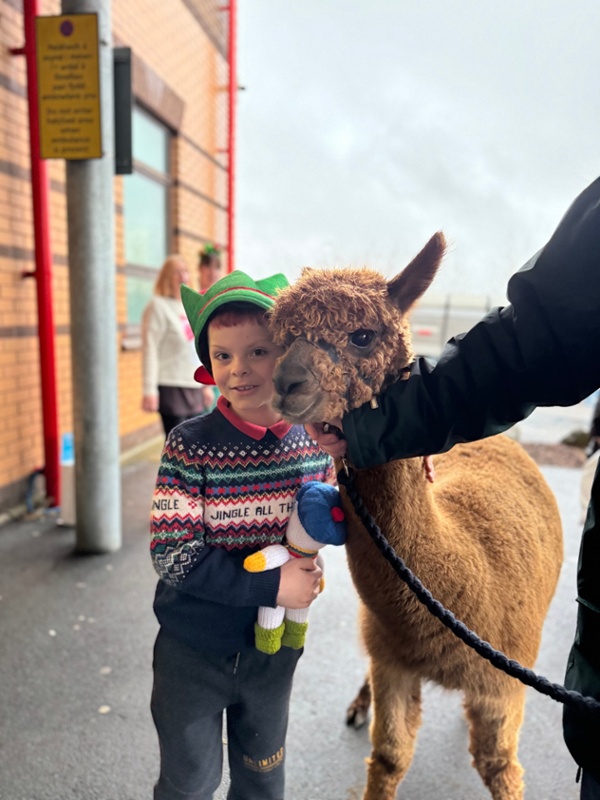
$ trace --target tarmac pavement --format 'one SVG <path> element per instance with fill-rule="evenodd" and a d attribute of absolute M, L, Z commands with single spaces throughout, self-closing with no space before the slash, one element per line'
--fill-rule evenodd
<path fill-rule="evenodd" d="M 74 530 L 58 526 L 52 515 L 29 521 L 11 521 L 0 529 L 0 800 L 150 800 L 158 766 L 158 748 L 149 710 L 152 644 L 158 628 L 151 609 L 156 580 L 148 553 L 149 506 L 158 461 L 155 449 L 122 468 L 124 541 L 119 553 L 99 556 L 74 556 Z M 290 800 L 361 800 L 369 747 L 367 726 L 357 732 L 344 725 L 345 709 L 363 680 L 366 663 L 355 628 L 357 600 L 346 567 L 343 548 L 327 548 L 327 589 L 312 608 L 308 643 L 295 679 L 288 739 L 287 796 Z M 467 733 L 459 696 L 429 685 L 424 692 L 424 719 L 413 764 L 397 795 L 404 800 L 489 800 L 489 795 L 471 765 L 467 747 Z M 579 537 L 579 470 L 544 466 L 543 471 L 557 497 L 565 529 L 565 564 L 546 625 L 536 671 L 561 684 L 575 623 L 575 576 Z M 562 741 L 560 705 L 528 688 L 526 719 L 521 736 L 520 757 L 526 769 L 527 800 L 576 800 L 575 767 Z M 225 800 L 227 779 L 214 800 Z M 530 426 L 519 435 L 523 441 L 536 429 Z M 580 412 L 586 428 L 588 407 Z M 573 428 L 570 416 L 561 424 Z M 558 434 L 554 420 L 549 425 Z"/>

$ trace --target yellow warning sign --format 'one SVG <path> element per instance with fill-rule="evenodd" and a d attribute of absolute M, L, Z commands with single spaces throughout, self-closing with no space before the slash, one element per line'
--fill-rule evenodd
<path fill-rule="evenodd" d="M 58 16 L 36 17 L 36 44 L 38 79 L 38 94 L 40 125 L 40 149 L 42 158 L 86 159 L 102 157 L 99 72 L 98 24 L 97 14 L 75 14 Z"/>

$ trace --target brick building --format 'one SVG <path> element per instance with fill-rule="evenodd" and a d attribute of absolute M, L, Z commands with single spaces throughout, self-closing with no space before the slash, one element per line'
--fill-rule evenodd
<path fill-rule="evenodd" d="M 155 275 L 167 254 L 177 252 L 187 259 L 195 280 L 198 251 L 208 242 L 226 246 L 228 210 L 228 13 L 215 0 L 112 0 L 113 45 L 132 48 L 133 119 L 133 174 L 114 176 L 116 247 L 116 269 L 119 367 L 119 433 L 122 454 L 162 432 L 158 416 L 141 411 L 141 345 L 139 324 L 143 307 L 151 295 Z M 25 58 L 9 52 L 23 44 L 23 0 L 0 0 L 0 420 L 0 513 L 23 503 L 30 476 L 45 463 L 36 290 L 34 245 Z M 65 161 L 49 160 L 49 213 L 52 255 L 52 286 L 60 435 L 73 430 L 72 412 Z M 41 0 L 40 15 L 61 14 L 59 0 Z"/>

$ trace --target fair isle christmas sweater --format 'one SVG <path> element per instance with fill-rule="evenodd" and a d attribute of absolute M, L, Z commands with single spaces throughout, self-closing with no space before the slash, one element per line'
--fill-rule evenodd
<path fill-rule="evenodd" d="M 245 422 L 233 412 L 224 398 L 220 397 L 216 408 L 211 414 L 184 422 L 171 431 L 164 447 L 152 503 L 151 532 L 151 555 L 159 579 L 154 602 L 154 611 L 163 630 L 193 648 L 231 655 L 254 645 L 254 628 L 258 606 L 276 607 L 280 569 L 253 574 L 243 569 L 243 560 L 247 555 L 267 545 L 282 542 L 296 493 L 303 483 L 312 480 L 335 482 L 335 474 L 331 458 L 321 451 L 301 426 L 291 426 L 283 421 L 266 428 Z"/>

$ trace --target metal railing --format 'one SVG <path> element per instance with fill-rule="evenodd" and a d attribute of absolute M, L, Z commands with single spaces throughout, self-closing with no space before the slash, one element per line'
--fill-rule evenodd
<path fill-rule="evenodd" d="M 410 314 L 410 319 L 414 349 L 417 355 L 437 357 L 445 344 L 451 337 L 468 330 L 495 306 L 505 304 L 506 301 L 494 299 L 487 295 L 471 295 L 455 293 L 447 294 L 436 294 L 430 293 L 423 298 Z"/>

